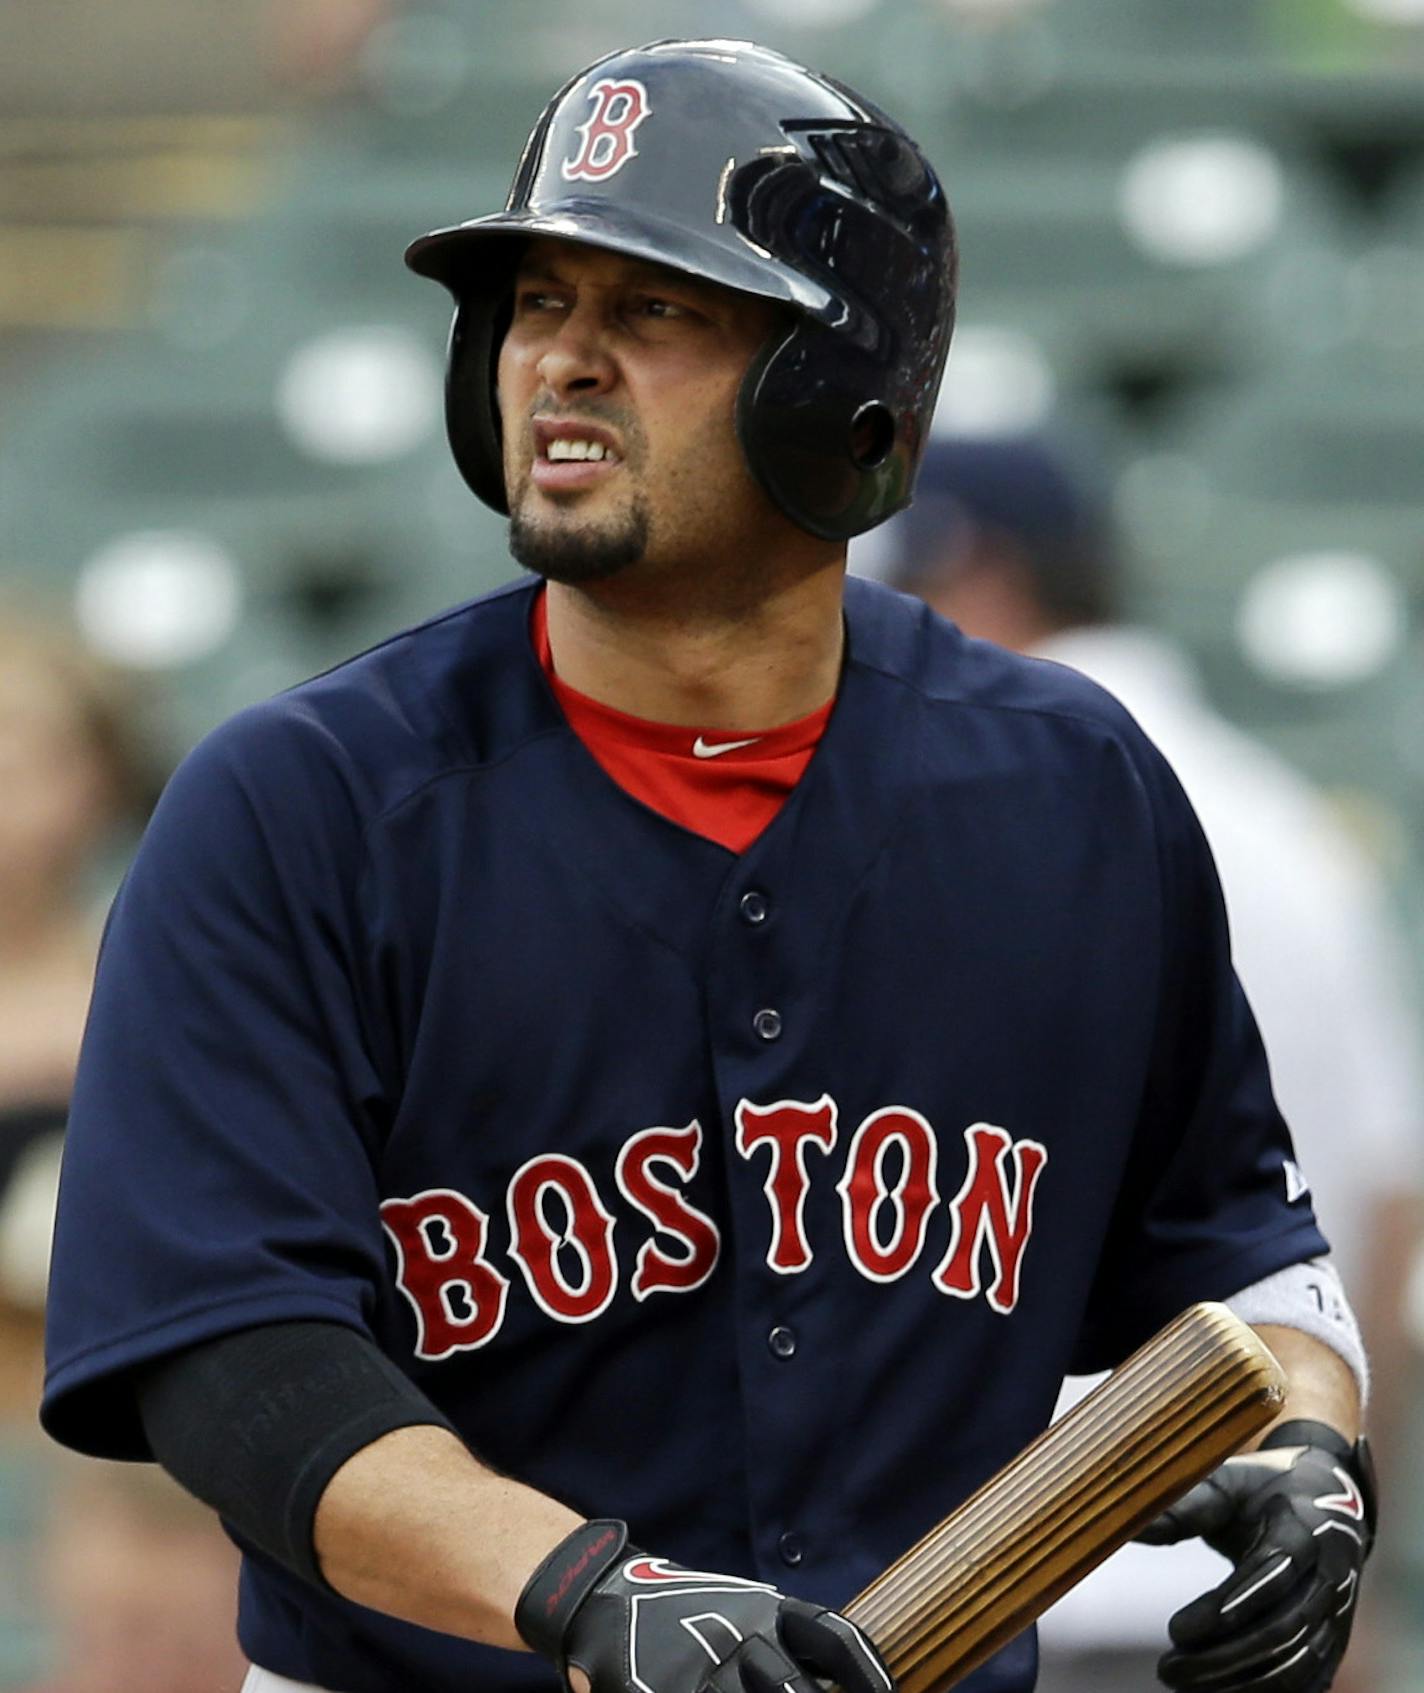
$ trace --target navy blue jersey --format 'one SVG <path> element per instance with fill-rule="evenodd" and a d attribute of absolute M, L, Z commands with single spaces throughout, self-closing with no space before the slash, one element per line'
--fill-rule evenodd
<path fill-rule="evenodd" d="M 60 1439 L 96 1454 L 146 1455 L 128 1376 L 135 1366 L 221 1332 L 288 1318 L 349 1323 L 400 1363 L 486 1460 L 592 1515 L 626 1516 L 637 1544 L 697 1567 L 751 1574 L 840 1605 L 1045 1426 L 1064 1372 L 1109 1366 L 1180 1309 L 1325 1250 L 1306 1199 L 1287 1195 L 1288 1135 L 1273 1102 L 1261 1045 L 1235 976 L 1211 857 L 1174 777 L 1120 706 L 1076 673 L 967 640 L 915 601 L 851 580 L 844 679 L 827 731 L 803 779 L 766 833 L 740 857 L 653 814 L 614 785 L 563 721 L 529 642 L 530 582 L 456 610 L 235 719 L 202 743 L 172 780 L 111 915 L 74 1103 L 56 1242 L 45 1422 Z M 239 1629 L 252 1658 L 282 1675 L 356 1693 L 456 1693 L 553 1685 L 548 1664 L 411 1628 L 317 1590 L 249 1551 Z M 978 1685 L 1021 1689 L 1033 1674 L 1030 1641 L 980 1671 Z"/>

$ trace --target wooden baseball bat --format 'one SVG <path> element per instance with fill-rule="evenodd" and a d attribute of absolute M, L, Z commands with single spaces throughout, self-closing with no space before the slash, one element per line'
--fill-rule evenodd
<path fill-rule="evenodd" d="M 1251 1329 L 1220 1304 L 1200 1302 L 1169 1324 L 875 1580 L 843 1610 L 872 1638 L 904 1693 L 940 1693 L 1008 1642 L 1108 1555 L 1276 1417 L 1284 1401 L 1287 1379 L 1276 1360 Z"/>

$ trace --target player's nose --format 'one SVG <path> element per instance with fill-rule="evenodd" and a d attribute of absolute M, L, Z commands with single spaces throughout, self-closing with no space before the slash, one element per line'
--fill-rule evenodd
<path fill-rule="evenodd" d="M 599 312 L 580 304 L 568 313 L 545 347 L 538 362 L 538 372 L 544 384 L 555 395 L 598 393 L 611 389 L 617 383 L 616 366 L 607 344 L 606 326 Z"/>

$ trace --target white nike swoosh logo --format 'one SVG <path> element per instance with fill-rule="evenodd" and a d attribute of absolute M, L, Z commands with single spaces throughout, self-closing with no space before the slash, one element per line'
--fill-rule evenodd
<path fill-rule="evenodd" d="M 700 736 L 695 740 L 692 751 L 695 758 L 713 758 L 730 751 L 756 744 L 762 737 L 755 737 L 723 743 L 708 743 Z"/>

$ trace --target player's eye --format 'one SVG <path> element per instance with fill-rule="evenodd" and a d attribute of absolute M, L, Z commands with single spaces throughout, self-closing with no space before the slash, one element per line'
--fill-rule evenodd
<path fill-rule="evenodd" d="M 530 285 L 516 289 L 515 306 L 516 312 L 523 317 L 562 309 L 565 303 L 561 297 L 544 288 Z"/>
<path fill-rule="evenodd" d="M 642 295 L 634 300 L 634 313 L 639 317 L 658 321 L 679 319 L 690 315 L 688 308 L 678 302 L 659 295 Z"/>

